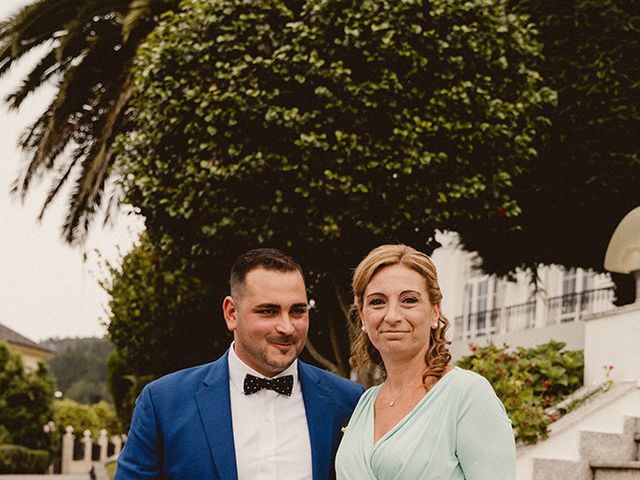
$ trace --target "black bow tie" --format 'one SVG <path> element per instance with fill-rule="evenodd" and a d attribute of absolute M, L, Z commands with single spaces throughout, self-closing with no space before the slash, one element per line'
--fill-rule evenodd
<path fill-rule="evenodd" d="M 257 392 L 263 389 L 272 390 L 283 395 L 291 396 L 293 385 L 293 375 L 288 375 L 271 379 L 257 377 L 250 374 L 247 374 L 244 381 L 244 394 L 249 395 Z"/>

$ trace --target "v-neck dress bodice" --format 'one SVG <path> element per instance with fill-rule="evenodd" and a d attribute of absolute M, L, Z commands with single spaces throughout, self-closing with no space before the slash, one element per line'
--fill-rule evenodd
<path fill-rule="evenodd" d="M 418 403 L 415 407 L 378 441 L 374 443 L 374 404 L 381 386 L 370 387 L 361 398 L 347 426 L 336 457 L 337 480 L 513 480 L 515 476 L 515 443 L 512 428 L 503 406 L 487 380 L 478 374 L 455 367 L 438 382 Z"/>

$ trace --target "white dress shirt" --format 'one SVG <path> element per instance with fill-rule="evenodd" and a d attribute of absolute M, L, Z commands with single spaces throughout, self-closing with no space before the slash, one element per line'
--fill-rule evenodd
<path fill-rule="evenodd" d="M 236 355 L 232 344 L 228 355 L 232 420 L 238 476 L 238 480 L 312 480 L 312 462 L 310 441 L 304 403 L 298 378 L 297 359 L 289 368 L 275 376 L 293 375 L 293 388 L 291 397 L 265 389 L 251 395 L 244 395 L 243 391 L 244 379 L 247 373 L 263 378 L 265 377 L 249 367 Z"/>

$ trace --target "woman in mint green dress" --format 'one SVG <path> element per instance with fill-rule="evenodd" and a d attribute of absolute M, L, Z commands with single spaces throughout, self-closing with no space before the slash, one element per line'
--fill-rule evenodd
<path fill-rule="evenodd" d="M 515 480 L 515 444 L 512 428 L 503 406 L 486 379 L 478 374 L 452 366 L 445 337 L 448 321 L 440 312 L 441 295 L 435 267 L 428 256 L 406 245 L 384 245 L 373 250 L 358 266 L 353 276 L 354 306 L 361 329 L 354 343 L 351 360 L 354 368 L 379 367 L 383 373 L 383 383 L 368 390 L 361 398 L 348 424 L 336 457 L 337 480 Z"/>

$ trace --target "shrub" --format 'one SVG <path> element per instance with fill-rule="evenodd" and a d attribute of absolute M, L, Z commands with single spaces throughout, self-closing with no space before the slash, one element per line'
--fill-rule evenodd
<path fill-rule="evenodd" d="M 97 416 L 101 427 L 105 429 L 111 434 L 123 433 L 123 430 L 113 406 L 105 401 L 101 401 L 94 404 L 90 407 Z"/>
<path fill-rule="evenodd" d="M 30 449 L 22 446 L 14 445 L 0 445 L 0 474 L 21 474 L 25 473 L 34 474 L 40 474 L 45 473 L 49 464 L 50 457 L 48 451 L 42 450 Z"/>
<path fill-rule="evenodd" d="M 51 405 L 53 397 L 53 382 L 45 364 L 41 362 L 35 372 L 28 372 L 24 369 L 20 355 L 10 350 L 5 342 L 0 341 L 0 442 L 14 444 L 36 449 L 51 449 L 50 437 L 43 431 L 43 427 L 51 418 Z"/>
<path fill-rule="evenodd" d="M 86 430 L 91 431 L 92 437 L 97 438 L 100 430 L 105 429 L 111 434 L 121 433 L 122 430 L 112 406 L 103 401 L 90 406 L 81 404 L 72 400 L 66 399 L 54 402 L 54 423 L 63 431 L 66 426 L 71 425 L 76 433 L 81 435 Z"/>
<path fill-rule="evenodd" d="M 533 348 L 520 347 L 514 351 L 508 351 L 508 345 L 500 347 L 490 344 L 482 348 L 472 345 L 472 354 L 463 358 L 457 362 L 458 366 L 477 372 L 489 380 L 505 407 L 519 438 L 525 443 L 534 443 L 548 436 L 547 425 L 556 419 L 545 414 L 545 409 L 556 404 L 583 385 L 583 371 L 584 363 L 582 351 L 563 351 L 566 344 L 562 342 L 551 341 Z"/>

